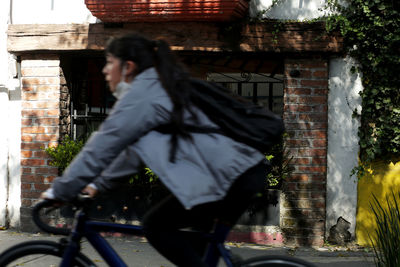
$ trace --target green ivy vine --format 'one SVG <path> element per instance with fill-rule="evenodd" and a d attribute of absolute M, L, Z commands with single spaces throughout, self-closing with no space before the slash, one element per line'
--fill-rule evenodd
<path fill-rule="evenodd" d="M 361 126 L 359 130 L 360 144 L 360 159 L 363 166 L 367 166 L 376 159 L 387 160 L 400 156 L 400 2 L 396 0 L 347 0 L 343 1 L 333 0 L 328 0 L 327 7 L 335 14 L 330 16 L 326 19 L 327 31 L 339 30 L 344 38 L 344 46 L 349 55 L 357 60 L 357 65 L 352 70 L 362 73 L 362 83 L 364 88 L 361 94 L 362 99 Z M 358 116 L 356 110 L 353 116 Z"/>

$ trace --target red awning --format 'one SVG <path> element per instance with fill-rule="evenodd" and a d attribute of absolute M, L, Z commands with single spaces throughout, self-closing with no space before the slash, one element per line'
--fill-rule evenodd
<path fill-rule="evenodd" d="M 86 5 L 93 15 L 103 22 L 149 22 L 172 21 L 224 21 L 231 21 L 246 16 L 248 11 L 248 0 L 158 0 L 85 0 Z"/>

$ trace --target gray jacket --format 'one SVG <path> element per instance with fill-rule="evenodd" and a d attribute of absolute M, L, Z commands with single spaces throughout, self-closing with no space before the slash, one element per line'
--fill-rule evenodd
<path fill-rule="evenodd" d="M 151 68 L 139 74 L 133 81 L 130 88 L 114 106 L 110 114 L 97 132 L 93 134 L 82 150 L 65 171 L 63 175 L 55 180 L 52 188 L 55 198 L 67 201 L 73 199 L 88 183 L 94 183 L 100 191 L 110 190 L 117 179 L 137 172 L 142 163 L 151 168 L 164 184 L 181 202 L 188 209 L 198 204 L 219 200 L 224 197 L 234 180 L 248 169 L 261 161 L 265 157 L 255 149 L 219 134 L 192 133 L 192 140 L 178 137 L 178 146 L 175 162 L 169 162 L 170 142 L 170 135 L 161 133 L 153 130 L 157 126 L 168 123 L 172 109 L 172 103 L 166 92 L 162 87 L 155 69 Z M 198 119 L 198 125 L 218 127 L 202 112 L 194 106 Z M 184 117 L 185 123 L 195 123 L 189 112 L 185 112 Z"/>

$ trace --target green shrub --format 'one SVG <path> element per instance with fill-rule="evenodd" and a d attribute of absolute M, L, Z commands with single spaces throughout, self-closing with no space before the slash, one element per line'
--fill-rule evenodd
<path fill-rule="evenodd" d="M 279 188 L 283 180 L 285 180 L 290 174 L 292 170 L 289 166 L 291 159 L 285 149 L 283 140 L 282 138 L 281 142 L 272 147 L 270 152 L 265 156 L 271 163 L 272 168 L 271 172 L 266 175 L 266 182 L 265 192 L 271 188 Z M 74 140 L 67 136 L 66 136 L 57 147 L 51 147 L 44 149 L 51 158 L 50 165 L 58 167 L 61 174 L 68 166 L 76 155 L 77 155 L 84 145 L 84 140 Z M 151 195 L 155 188 L 160 188 L 160 182 L 157 176 L 150 168 L 143 166 L 140 172 L 132 176 L 129 180 L 130 184 L 146 195 Z M 264 196 L 264 192 L 259 195 Z"/>
<path fill-rule="evenodd" d="M 293 168 L 289 165 L 293 157 L 289 153 L 286 148 L 283 140 L 287 134 L 282 137 L 281 141 L 272 147 L 270 152 L 266 154 L 266 159 L 270 161 L 271 165 L 271 170 L 267 175 L 266 179 L 267 179 L 266 189 L 275 188 L 279 188 L 284 180 L 290 176 L 293 170 Z"/>
<path fill-rule="evenodd" d="M 65 136 L 65 138 L 61 141 L 59 145 L 55 147 L 49 147 L 44 150 L 50 156 L 51 160 L 49 165 L 58 167 L 60 174 L 64 171 L 71 162 L 76 155 L 77 155 L 84 145 L 84 141 L 80 140 L 72 140 L 69 136 Z"/>
<path fill-rule="evenodd" d="M 370 237 L 376 257 L 375 264 L 379 267 L 396 267 L 400 266 L 400 216 L 399 203 L 394 193 L 392 191 L 391 198 L 386 197 L 387 208 L 382 206 L 373 194 L 373 203 L 371 204 L 371 208 L 374 214 L 377 224 L 377 228 L 374 235 L 370 236 Z M 400 193 L 396 196 L 400 198 Z"/>
<path fill-rule="evenodd" d="M 129 183 L 133 185 L 135 185 L 139 187 L 144 187 L 144 186 L 148 187 L 152 187 L 158 184 L 159 182 L 158 176 L 153 172 L 150 168 L 143 166 L 140 172 L 134 175 L 129 179 Z"/>
<path fill-rule="evenodd" d="M 266 159 L 270 161 L 271 165 L 271 169 L 269 173 L 266 174 L 266 181 L 265 185 L 263 189 L 257 196 L 254 202 L 250 206 L 247 211 L 249 216 L 252 217 L 256 215 L 260 212 L 264 212 L 266 207 L 267 207 L 267 203 L 275 205 L 277 200 L 271 196 L 271 189 L 281 189 L 283 182 L 292 174 L 293 168 L 290 164 L 293 157 L 289 153 L 286 148 L 284 140 L 286 136 L 286 133 L 282 138 L 280 142 L 273 146 L 269 152 L 265 155 Z"/>
<path fill-rule="evenodd" d="M 74 157 L 78 154 L 85 144 L 85 140 L 74 140 L 68 136 L 65 136 L 62 140 L 58 146 L 54 147 L 44 148 L 45 151 L 49 156 L 51 160 L 49 165 L 53 166 L 58 167 L 60 174 L 64 171 L 72 161 Z M 135 185 L 141 188 L 145 187 L 150 188 L 158 184 L 158 178 L 149 167 L 143 167 L 141 171 L 137 174 L 133 175 L 129 180 L 129 184 Z"/>
<path fill-rule="evenodd" d="M 139 172 L 131 177 L 130 176 L 129 183 L 132 194 L 139 199 L 145 199 L 151 203 L 155 203 L 159 201 L 165 197 L 169 192 L 163 185 L 158 177 L 149 167 L 143 166 Z"/>

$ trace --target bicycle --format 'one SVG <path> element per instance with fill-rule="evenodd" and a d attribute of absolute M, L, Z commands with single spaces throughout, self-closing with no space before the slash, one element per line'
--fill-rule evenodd
<path fill-rule="evenodd" d="M 54 201 L 44 200 L 35 205 L 33 209 L 33 220 L 38 227 L 46 232 L 54 234 L 68 236 L 68 239 L 64 237 L 59 240 L 59 242 L 42 240 L 36 241 L 26 241 L 11 247 L 4 251 L 0 256 L 0 266 L 30 266 L 26 264 L 34 257 L 36 261 L 32 266 L 39 266 L 37 262 L 41 255 L 51 255 L 56 257 L 58 262 L 56 264 L 62 267 L 73 266 L 79 266 L 83 267 L 96 266 L 92 260 L 91 260 L 80 251 L 80 244 L 83 237 L 85 237 L 93 247 L 103 258 L 109 266 L 127 266 L 117 253 L 105 239 L 101 236 L 100 232 L 115 232 L 129 234 L 136 236 L 145 236 L 141 226 L 95 221 L 88 219 L 87 212 L 89 207 L 87 198 L 82 198 L 73 204 L 77 209 L 72 229 L 57 228 L 44 223 L 39 214 L 42 209 L 54 206 Z M 185 230 L 187 234 L 194 235 L 198 238 L 205 238 L 209 244 L 203 260 L 211 267 L 216 267 L 221 257 L 227 267 L 234 267 L 238 266 L 247 267 L 261 267 L 265 266 L 290 267 L 315 267 L 314 265 L 303 260 L 285 256 L 260 256 L 244 260 L 232 254 L 230 250 L 223 244 L 231 228 L 221 223 L 216 223 L 215 230 L 211 233 L 207 233 Z M 46 266 L 48 266 L 48 260 L 46 259 Z M 27 261 L 24 257 L 28 257 Z"/>

